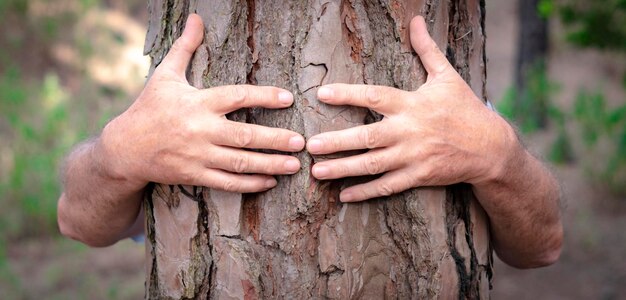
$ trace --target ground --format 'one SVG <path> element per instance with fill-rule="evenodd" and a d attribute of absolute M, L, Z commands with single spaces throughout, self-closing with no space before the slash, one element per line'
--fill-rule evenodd
<path fill-rule="evenodd" d="M 623 259 L 626 249 L 626 199 L 610 195 L 606 191 L 591 184 L 580 162 L 553 168 L 562 185 L 564 203 L 563 216 L 566 238 L 562 257 L 554 266 L 532 270 L 518 270 L 507 266 L 496 259 L 492 295 L 493 299 L 626 299 L 626 264 Z M 144 246 L 130 241 L 123 241 L 112 247 L 101 249 L 90 249 L 70 240 L 54 238 L 20 239 L 6 245 L 8 261 L 12 274 L 4 276 L 0 271 L 0 288 L 10 287 L 0 293 L 24 299 L 35 299 L 43 297 L 51 299 L 137 299 L 143 297 L 144 281 Z M 620 57 L 596 51 L 574 49 L 559 38 L 559 24 L 552 24 L 553 29 L 549 64 L 550 76 L 562 86 L 555 96 L 556 103 L 563 108 L 570 107 L 579 87 L 601 88 L 616 105 L 626 98 L 620 84 L 619 72 L 625 65 L 615 61 Z M 497 102 L 512 82 L 516 29 L 515 1 L 503 1 L 489 0 L 487 4 L 487 19 L 488 95 L 492 101 Z M 141 88 L 142 77 L 134 70 L 109 69 L 139 78 L 125 80 L 123 76 L 116 76 L 120 81 L 105 84 L 118 85 L 132 98 Z M 555 134 L 553 129 L 527 137 L 527 144 L 538 155 L 545 154 Z M 126 60 L 135 59 L 142 49 L 142 39 L 131 38 L 126 50 Z M 72 57 L 69 49 L 59 47 L 49 59 L 51 64 L 72 63 L 63 59 Z M 121 26 L 119 30 L 127 29 L 136 33 L 136 24 L 145 25 L 145 12 L 133 23 L 116 14 L 116 24 L 130 22 L 128 26 Z M 61 76 L 63 83 L 75 88 L 82 82 L 70 74 Z M 91 76 L 107 78 L 107 74 L 95 73 Z M 100 71 L 106 71 L 102 65 Z"/>

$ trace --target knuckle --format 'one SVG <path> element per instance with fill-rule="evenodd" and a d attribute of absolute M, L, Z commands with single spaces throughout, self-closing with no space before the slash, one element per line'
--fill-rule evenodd
<path fill-rule="evenodd" d="M 435 171 L 430 167 L 424 167 L 419 173 L 417 177 L 418 181 L 426 185 L 433 183 L 435 178 Z"/>
<path fill-rule="evenodd" d="M 408 189 L 410 188 L 417 187 L 420 185 L 417 178 L 412 174 L 408 172 L 405 172 L 403 178 L 402 182 L 401 180 L 403 186 L 402 189 Z"/>
<path fill-rule="evenodd" d="M 261 135 L 264 137 L 259 139 L 261 139 L 269 142 L 268 145 L 269 146 L 276 148 L 280 146 L 280 148 L 284 148 L 283 147 L 287 148 L 288 146 L 288 140 L 289 138 L 281 133 L 277 133 L 269 134 L 266 133 Z"/>
<path fill-rule="evenodd" d="M 248 155 L 238 155 L 233 157 L 231 164 L 233 171 L 237 173 L 243 173 L 247 171 L 249 166 L 249 159 Z"/>
<path fill-rule="evenodd" d="M 182 103 L 186 103 L 191 102 L 195 99 L 194 95 L 191 93 L 182 93 L 184 94 L 180 95 L 180 98 L 179 98 Z"/>
<path fill-rule="evenodd" d="M 332 149 L 326 149 L 334 152 L 343 150 L 345 148 L 344 146 L 344 142 L 342 139 L 334 138 L 332 139 L 325 139 L 323 145 L 327 144 L 329 141 L 331 146 L 332 144 Z"/>
<path fill-rule="evenodd" d="M 230 179 L 225 179 L 221 184 L 222 190 L 225 191 L 230 192 L 234 192 L 238 190 L 238 187 L 234 180 Z"/>
<path fill-rule="evenodd" d="M 376 131 L 371 127 L 367 126 L 364 126 L 360 133 L 362 141 L 363 141 L 366 148 L 371 149 L 375 148 L 378 144 L 379 138 Z"/>
<path fill-rule="evenodd" d="M 278 174 L 282 173 L 287 172 L 285 165 L 286 160 L 282 158 L 274 157 L 270 159 L 266 159 L 262 160 L 260 168 L 263 172 L 265 174 Z"/>
<path fill-rule="evenodd" d="M 179 38 L 175 40 L 171 47 L 169 51 L 169 53 L 176 53 L 181 52 L 182 49 L 183 51 L 183 45 L 181 44 L 185 42 L 181 40 L 183 39 L 181 38 Z"/>
<path fill-rule="evenodd" d="M 367 86 L 365 90 L 365 98 L 370 107 L 374 108 L 379 106 L 382 101 L 381 94 L 377 87 L 371 86 Z"/>
<path fill-rule="evenodd" d="M 199 135 L 201 135 L 204 129 L 203 128 L 198 122 L 196 122 L 189 120 L 187 120 L 182 122 L 183 123 L 179 125 L 182 126 L 182 130 L 180 132 L 180 136 L 181 136 L 185 139 L 194 139 L 198 138 Z"/>
<path fill-rule="evenodd" d="M 326 165 L 329 167 L 331 175 L 338 178 L 349 176 L 353 173 L 354 170 L 350 167 L 350 165 L 342 163 L 336 163 L 338 164 L 330 165 Z"/>
<path fill-rule="evenodd" d="M 384 183 L 379 183 L 376 187 L 376 192 L 381 196 L 389 196 L 395 193 L 393 189 L 390 185 L 391 184 L 387 183 L 382 182 Z"/>
<path fill-rule="evenodd" d="M 188 171 L 184 171 L 179 174 L 178 178 L 182 184 L 194 184 L 197 182 L 198 176 L 198 175 Z"/>
<path fill-rule="evenodd" d="M 244 125 L 239 125 L 235 128 L 234 141 L 236 146 L 240 148 L 244 148 L 248 147 L 251 143 L 253 139 L 253 135 L 254 135 L 252 128 L 249 127 Z"/>
<path fill-rule="evenodd" d="M 371 155 L 365 160 L 364 167 L 368 174 L 372 175 L 379 174 L 381 171 L 381 166 L 379 157 L 374 155 Z"/>
<path fill-rule="evenodd" d="M 239 107 L 243 106 L 247 97 L 247 88 L 244 88 L 246 87 L 239 85 L 232 86 L 230 90 L 230 96 L 232 103 L 238 107 Z"/>

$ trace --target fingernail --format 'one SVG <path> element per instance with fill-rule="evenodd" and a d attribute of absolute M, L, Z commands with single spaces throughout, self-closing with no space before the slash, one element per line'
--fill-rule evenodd
<path fill-rule="evenodd" d="M 322 179 L 326 178 L 329 174 L 330 172 L 328 167 L 324 166 L 314 166 L 312 170 L 314 177 L 319 178 L 317 179 Z"/>
<path fill-rule="evenodd" d="M 316 153 L 321 151 L 322 149 L 322 141 L 318 139 L 311 139 L 313 140 L 309 140 L 308 145 L 307 147 L 309 152 Z"/>
<path fill-rule="evenodd" d="M 328 99 L 333 97 L 333 91 L 331 88 L 327 87 L 320 87 L 318 90 L 318 98 L 324 99 Z"/>
<path fill-rule="evenodd" d="M 294 173 L 300 170 L 300 164 L 298 160 L 296 159 L 291 159 L 287 161 L 286 161 L 284 165 L 286 170 L 291 173 Z"/>
<path fill-rule="evenodd" d="M 280 102 L 286 105 L 290 105 L 293 101 L 293 97 L 292 93 L 285 91 L 283 91 L 278 94 L 278 98 Z"/>
<path fill-rule="evenodd" d="M 289 139 L 289 148 L 294 151 L 299 151 L 303 149 L 305 144 L 305 143 L 304 139 L 300 136 L 295 136 Z"/>
<path fill-rule="evenodd" d="M 276 186 L 277 182 L 276 179 L 272 178 L 270 179 L 268 179 L 265 183 L 265 187 L 267 188 L 271 188 L 275 186 Z"/>
<path fill-rule="evenodd" d="M 353 201 L 354 197 L 352 193 L 349 192 L 345 192 L 340 194 L 340 201 L 343 202 L 349 202 Z"/>

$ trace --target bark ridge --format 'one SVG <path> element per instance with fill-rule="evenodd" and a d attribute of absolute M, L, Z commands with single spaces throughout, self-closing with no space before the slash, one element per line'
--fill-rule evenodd
<path fill-rule="evenodd" d="M 337 197 L 341 189 L 364 179 L 317 181 L 309 174 L 312 162 L 331 158 L 302 152 L 293 154 L 302 161 L 303 169 L 296 175 L 278 177 L 278 187 L 261 194 L 233 194 L 200 187 L 155 185 L 146 198 L 148 263 L 146 277 L 146 297 L 151 299 L 368 298 L 488 298 L 492 269 L 487 217 L 467 185 L 414 189 L 397 195 L 355 204 L 341 204 Z M 294 91 L 295 101 L 291 108 L 280 110 L 246 109 L 227 116 L 233 120 L 295 130 L 308 138 L 320 132 L 342 129 L 380 120 L 382 116 L 361 108 L 326 106 L 315 97 L 319 85 L 336 82 L 387 85 L 412 91 L 425 81 L 426 75 L 409 42 L 408 23 L 413 16 L 420 14 L 425 17 L 435 40 L 476 94 L 485 98 L 484 1 L 338 0 L 284 1 L 280 0 L 151 0 L 149 25 L 144 52 L 152 57 L 154 69 L 182 30 L 187 15 L 192 12 L 200 14 L 206 26 L 205 39 L 195 55 L 188 71 L 189 82 L 198 88 L 243 83 L 278 86 Z"/>

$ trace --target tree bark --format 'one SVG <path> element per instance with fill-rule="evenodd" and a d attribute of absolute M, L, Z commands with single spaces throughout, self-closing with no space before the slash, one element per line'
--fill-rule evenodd
<path fill-rule="evenodd" d="M 492 273 L 492 261 L 487 217 L 467 185 L 417 188 L 397 195 L 353 204 L 342 204 L 337 200 L 341 188 L 372 178 L 319 181 L 310 176 L 310 167 L 314 162 L 338 156 L 312 156 L 304 151 L 295 154 L 302 162 L 302 170 L 294 176 L 279 176 L 277 188 L 258 194 L 235 194 L 199 187 L 155 185 L 146 198 L 147 242 L 146 298 L 156 299 L 363 298 L 488 298 Z M 278 0 L 217 0 L 213 1 L 153 0 L 149 2 L 150 18 L 145 50 L 156 67 L 181 31 L 188 14 L 195 11 L 203 18 L 206 30 L 204 42 L 195 54 L 188 72 L 189 83 L 200 88 L 229 84 L 251 84 L 279 86 L 294 91 L 295 101 L 291 108 L 279 110 L 257 108 L 238 111 L 228 116 L 234 120 L 293 130 L 308 138 L 320 132 L 342 129 L 380 120 L 381 116 L 362 108 L 328 106 L 316 100 L 316 90 L 322 84 L 340 82 L 385 85 L 412 91 L 425 81 L 427 75 L 410 46 L 408 28 L 410 19 L 417 14 L 425 16 L 432 35 L 453 64 L 479 97 L 485 98 L 484 2 L 477 0 L 460 1 L 336 0 L 286 1 Z"/>

